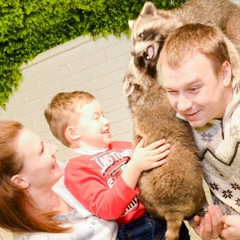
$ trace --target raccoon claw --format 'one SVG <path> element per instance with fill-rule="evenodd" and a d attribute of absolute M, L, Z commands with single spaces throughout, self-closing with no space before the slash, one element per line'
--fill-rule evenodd
<path fill-rule="evenodd" d="M 154 49 L 153 45 L 151 45 L 144 51 L 143 56 L 146 60 L 150 60 L 153 59 L 154 55 Z"/>

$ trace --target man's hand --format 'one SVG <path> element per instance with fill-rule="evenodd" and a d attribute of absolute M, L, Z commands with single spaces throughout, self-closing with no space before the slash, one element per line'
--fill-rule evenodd
<path fill-rule="evenodd" d="M 226 215 L 222 217 L 222 221 L 224 225 L 223 225 L 224 227 L 221 233 L 221 237 L 226 240 L 239 240 L 240 238 L 240 215 Z"/>
<path fill-rule="evenodd" d="M 210 204 L 208 207 L 208 211 L 205 215 L 204 217 L 197 216 L 197 215 L 192 219 L 189 222 L 189 224 L 200 237 L 205 240 L 217 239 L 220 235 L 221 232 L 223 228 L 222 217 L 223 215 L 218 205 L 216 205 Z"/>

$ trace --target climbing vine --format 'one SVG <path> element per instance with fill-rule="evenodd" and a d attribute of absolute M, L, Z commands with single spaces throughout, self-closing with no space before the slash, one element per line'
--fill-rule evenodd
<path fill-rule="evenodd" d="M 101 37 L 106 37 L 111 34 L 119 38 L 121 34 L 129 35 L 128 19 L 136 19 L 143 5 L 146 0 L 4 0 L 0 2 L 0 97 L 0 107 L 5 108 L 10 96 L 17 90 L 22 77 L 20 70 L 22 64 L 27 62 L 35 57 L 40 53 L 58 45 L 80 36 L 84 36 L 88 35 L 94 39 Z M 159 8 L 166 9 L 174 8 L 186 1 L 183 0 L 153 0 L 154 4 Z"/>

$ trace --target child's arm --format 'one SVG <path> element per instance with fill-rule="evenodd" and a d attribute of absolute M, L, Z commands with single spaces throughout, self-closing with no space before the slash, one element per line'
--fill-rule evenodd
<path fill-rule="evenodd" d="M 140 142 L 135 149 L 131 160 L 130 160 L 121 174 L 114 182 L 113 186 L 110 188 L 106 184 L 106 180 L 101 173 L 95 166 L 91 165 L 91 161 L 88 159 L 74 159 L 69 162 L 66 170 L 65 183 L 74 196 L 91 212 L 99 217 L 108 220 L 114 220 L 120 218 L 124 212 L 126 208 L 139 193 L 135 186 L 142 171 L 156 167 L 164 164 L 166 160 L 159 161 L 169 153 L 169 150 L 164 151 L 169 148 L 169 144 L 163 145 L 166 140 L 160 140 L 142 149 L 143 141 Z"/>
<path fill-rule="evenodd" d="M 134 189 L 136 186 L 139 178 L 142 172 L 162 165 L 166 163 L 167 160 L 165 158 L 170 152 L 169 147 L 170 149 L 170 144 L 166 144 L 166 140 L 160 140 L 155 142 L 144 148 L 143 149 L 144 143 L 143 138 L 136 147 L 133 153 L 133 155 L 131 159 L 128 163 L 122 174 L 122 177 L 125 182 L 130 188 Z"/>

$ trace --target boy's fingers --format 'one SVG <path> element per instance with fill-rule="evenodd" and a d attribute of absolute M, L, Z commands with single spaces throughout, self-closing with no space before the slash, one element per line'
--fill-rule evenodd
<path fill-rule="evenodd" d="M 153 150 L 161 146 L 162 144 L 163 146 L 166 142 L 166 140 L 165 139 L 161 139 L 161 140 L 156 141 L 148 145 L 147 147 L 149 150 Z"/>
<path fill-rule="evenodd" d="M 153 168 L 158 167 L 163 165 L 168 162 L 167 161 L 166 159 L 161 159 L 160 161 L 154 162 L 153 161 L 152 166 L 155 167 Z"/>
<path fill-rule="evenodd" d="M 161 153 L 163 153 L 165 151 L 169 150 L 170 146 L 170 145 L 171 144 L 167 143 L 163 145 L 162 145 L 155 150 L 157 150 Z"/>
<path fill-rule="evenodd" d="M 170 149 L 169 151 L 166 147 L 166 149 L 161 149 L 159 153 L 160 154 L 155 155 L 156 162 L 157 161 L 163 160 L 163 158 L 167 157 L 169 155 L 170 151 Z"/>
<path fill-rule="evenodd" d="M 136 148 L 140 148 L 144 147 L 144 141 L 143 137 L 137 145 L 136 144 L 135 150 Z"/>

